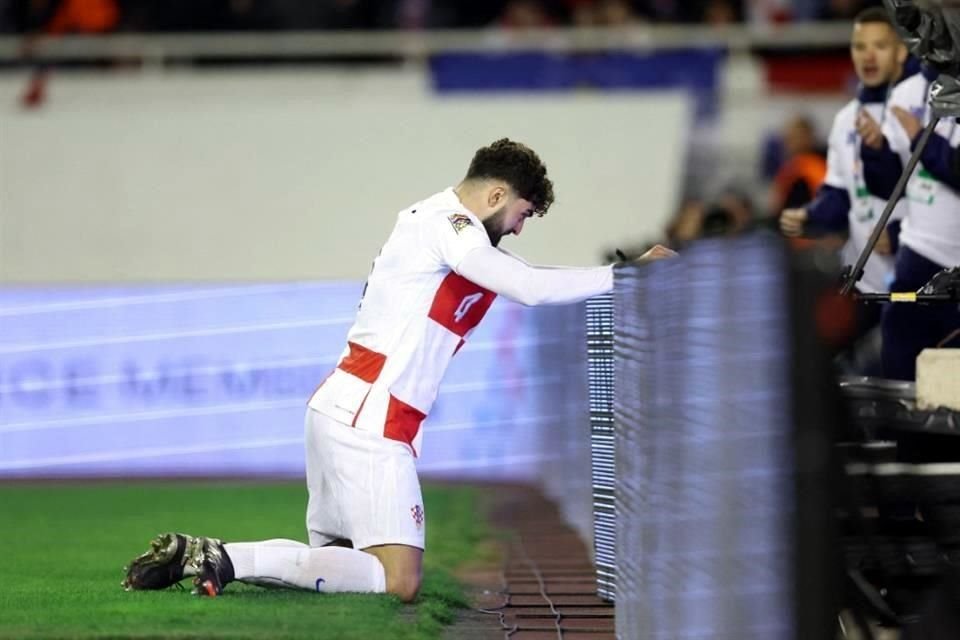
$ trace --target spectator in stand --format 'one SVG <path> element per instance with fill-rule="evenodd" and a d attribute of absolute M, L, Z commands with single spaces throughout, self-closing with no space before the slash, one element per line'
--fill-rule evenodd
<path fill-rule="evenodd" d="M 700 237 L 705 209 L 704 203 L 698 199 L 688 199 L 682 203 L 667 226 L 665 233 L 667 246 L 675 249 L 683 247 L 699 237 Z"/>
<path fill-rule="evenodd" d="M 787 121 L 781 133 L 785 159 L 774 177 L 769 209 L 777 214 L 784 209 L 799 207 L 809 202 L 813 197 L 825 178 L 826 172 L 826 158 L 818 143 L 814 126 L 812 120 L 804 116 L 794 116 Z"/>
<path fill-rule="evenodd" d="M 629 0 L 567 0 L 567 5 L 570 19 L 574 25 L 587 27 L 608 26 L 624 26 L 644 22 L 654 17 L 654 13 L 646 3 L 633 2 Z"/>
<path fill-rule="evenodd" d="M 857 96 L 846 104 L 835 116 L 829 137 L 828 175 L 815 200 L 801 208 L 784 210 L 780 218 L 780 227 L 787 237 L 810 236 L 840 232 L 848 237 L 841 254 L 845 264 L 854 264 L 863 250 L 887 202 L 869 194 L 863 174 L 874 169 L 868 161 L 869 152 L 861 158 L 861 146 L 880 148 L 882 139 L 878 121 L 883 122 L 888 97 L 903 76 L 908 53 L 883 9 L 874 7 L 861 12 L 854 21 L 850 48 L 852 61 L 861 84 Z M 864 276 L 856 285 L 859 291 L 867 293 L 888 291 L 894 265 L 894 257 L 901 219 L 906 211 L 906 203 L 900 203 L 864 269 Z M 873 330 L 880 324 L 880 305 L 857 305 L 857 327 L 852 339 L 857 340 L 872 333 L 877 333 L 876 348 L 855 350 L 861 355 L 859 375 L 873 375 L 880 371 L 879 333 Z"/>
<path fill-rule="evenodd" d="M 539 0 L 510 0 L 504 8 L 497 22 L 499 26 L 509 29 L 528 29 L 545 28 L 554 26 L 555 22 L 543 2 Z"/>
<path fill-rule="evenodd" d="M 920 158 L 920 162 L 907 182 L 902 202 L 906 204 L 906 213 L 901 228 L 891 291 L 909 292 L 918 290 L 943 269 L 960 265 L 960 177 L 951 170 L 950 157 L 960 144 L 960 128 L 954 118 L 943 118 L 936 126 Z M 872 118 L 866 125 L 875 144 L 861 146 L 861 153 L 865 166 L 864 177 L 867 189 L 879 198 L 890 199 L 894 187 L 932 116 L 929 104 L 937 71 L 924 65 L 920 72 L 900 82 L 891 90 L 882 122 Z M 955 304 L 914 305 L 890 304 L 884 309 L 882 318 L 884 375 L 889 378 L 911 380 L 915 378 L 917 357 L 923 349 L 935 347 L 957 347 L 960 327 L 960 312 Z"/>
<path fill-rule="evenodd" d="M 116 0 L 30 0 L 15 7 L 23 21 L 24 29 L 27 33 L 22 45 L 24 59 L 30 60 L 37 36 L 60 36 L 68 34 L 90 34 L 114 31 L 119 24 L 120 14 Z M 20 99 L 21 106 L 27 109 L 36 109 L 45 102 L 49 69 L 44 65 L 38 65 L 34 70 Z"/>
<path fill-rule="evenodd" d="M 541 27 L 562 24 L 585 26 L 623 26 L 640 21 L 721 25 L 743 22 L 748 16 L 750 22 L 763 24 L 812 19 L 830 20 L 849 19 L 864 7 L 880 5 L 882 0 L 312 0 L 131 0 L 0 0 L 0 32 L 28 33 L 50 26 L 52 33 L 98 33 L 119 29 L 142 32 L 163 31 L 358 29 L 479 28 L 499 23 L 511 28 Z"/>
<path fill-rule="evenodd" d="M 687 0 L 683 2 L 676 0 L 637 0 L 612 3 L 611 4 L 628 6 L 636 18 L 662 23 L 706 23 L 715 25 L 742 22 L 745 13 L 743 0 Z M 598 5 L 604 3 L 573 0 L 568 0 L 568 4 L 589 4 Z"/>
<path fill-rule="evenodd" d="M 807 13 L 812 16 L 819 10 L 820 4 L 819 0 L 753 0 L 747 3 L 746 16 L 748 22 L 759 25 L 779 24 L 791 21 Z"/>
<path fill-rule="evenodd" d="M 430 0 L 398 0 L 392 12 L 395 19 L 396 26 L 402 29 L 421 29 L 426 28 L 429 24 L 430 9 L 432 4 Z"/>
<path fill-rule="evenodd" d="M 570 0 L 566 3 L 570 18 L 574 26 L 583 27 L 593 27 L 596 23 L 596 12 L 594 0 Z"/>
<path fill-rule="evenodd" d="M 738 7 L 732 0 L 708 0 L 704 5 L 698 21 L 705 23 L 712 26 L 720 26 L 734 24 L 743 21 L 742 7 Z"/>
<path fill-rule="evenodd" d="M 45 27 L 45 31 L 51 35 L 104 33 L 115 30 L 119 23 L 120 15 L 116 0 L 61 0 L 52 17 Z"/>
<path fill-rule="evenodd" d="M 851 20 L 864 9 L 873 6 L 882 6 L 881 0 L 827 0 L 824 4 L 824 6 L 817 17 L 821 20 Z"/>
<path fill-rule="evenodd" d="M 681 248 L 699 238 L 734 235 L 744 232 L 752 226 L 756 219 L 753 203 L 744 191 L 733 187 L 729 187 L 707 202 L 696 199 L 686 200 L 680 207 L 668 225 L 665 233 L 668 247 Z M 639 252 L 627 255 L 641 255 Z"/>
<path fill-rule="evenodd" d="M 89 34 L 115 31 L 120 20 L 120 10 L 116 0 L 11 0 L 4 5 L 5 13 L 14 30 L 32 37 L 40 35 Z"/>
<path fill-rule="evenodd" d="M 638 14 L 632 4 L 629 0 L 600 0 L 597 4 L 597 24 L 601 26 L 619 27 L 638 23 L 643 21 L 642 15 Z"/>
<path fill-rule="evenodd" d="M 114 30 L 119 22 L 119 10 L 116 0 L 9 0 L 0 3 L 0 8 L 13 31 L 25 34 L 29 37 L 42 34 L 91 33 L 105 32 Z"/>

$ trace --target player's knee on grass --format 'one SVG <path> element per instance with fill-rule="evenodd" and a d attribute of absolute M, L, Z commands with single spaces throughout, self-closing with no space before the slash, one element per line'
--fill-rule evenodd
<path fill-rule="evenodd" d="M 421 582 L 421 576 L 418 572 L 409 571 L 405 572 L 398 572 L 388 573 L 386 577 L 386 588 L 387 592 L 398 596 L 403 602 L 412 602 L 416 597 L 419 591 Z"/>
<path fill-rule="evenodd" d="M 416 547 L 400 544 L 392 544 L 369 547 L 363 550 L 379 558 L 383 567 L 384 572 L 386 591 L 399 597 L 405 602 L 412 602 L 416 597 L 420 588 L 422 573 L 422 560 L 423 550 Z"/>

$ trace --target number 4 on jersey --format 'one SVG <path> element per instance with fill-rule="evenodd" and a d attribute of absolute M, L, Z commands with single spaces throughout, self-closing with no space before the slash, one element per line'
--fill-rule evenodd
<path fill-rule="evenodd" d="M 471 307 L 482 299 L 484 294 L 479 292 L 465 296 L 455 311 L 454 314 L 455 321 L 459 323 L 469 311 Z"/>

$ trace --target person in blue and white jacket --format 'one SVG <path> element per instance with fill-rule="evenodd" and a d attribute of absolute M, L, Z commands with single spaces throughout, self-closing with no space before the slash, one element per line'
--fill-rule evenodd
<path fill-rule="evenodd" d="M 921 157 L 920 163 L 908 181 L 902 203 L 908 207 L 903 222 L 891 291 L 904 292 L 916 291 L 944 268 L 960 265 L 960 175 L 952 169 L 951 159 L 960 143 L 960 128 L 954 118 L 940 120 Z M 894 186 L 931 117 L 929 102 L 931 86 L 938 74 L 935 70 L 924 66 L 921 71 L 902 82 L 892 91 L 881 130 L 882 138 L 876 147 L 864 150 L 872 158 L 865 176 L 868 189 L 879 197 L 890 198 Z M 925 348 L 947 346 L 960 328 L 960 312 L 954 304 L 926 305 L 890 303 L 884 310 L 882 321 L 884 375 L 892 379 L 915 380 L 917 355 Z"/>
<path fill-rule="evenodd" d="M 828 140 L 827 175 L 814 200 L 805 207 L 783 210 L 780 219 L 781 232 L 790 237 L 842 233 L 849 235 L 841 253 L 845 264 L 854 264 L 865 246 L 886 204 L 886 200 L 868 192 L 864 173 L 869 169 L 868 158 L 862 158 L 862 150 L 872 145 L 878 146 L 882 139 L 878 122 L 884 122 L 887 100 L 894 85 L 903 78 L 909 53 L 895 31 L 887 13 L 879 6 L 861 11 L 855 18 L 850 44 L 851 56 L 860 85 L 857 97 L 848 102 L 835 116 Z M 886 230 L 864 268 L 864 276 L 856 285 L 860 292 L 888 292 L 893 272 L 900 220 L 907 207 L 901 203 L 894 211 Z M 876 305 L 860 305 L 857 334 L 862 335 L 876 327 L 880 320 L 880 307 Z"/>

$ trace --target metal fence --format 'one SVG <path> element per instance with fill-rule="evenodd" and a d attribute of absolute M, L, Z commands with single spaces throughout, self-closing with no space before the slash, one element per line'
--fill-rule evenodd
<path fill-rule="evenodd" d="M 598 301 L 589 315 L 592 434 L 594 438 L 594 504 L 599 593 L 617 599 L 617 636 L 624 638 L 760 638 L 792 636 L 792 477 L 789 379 L 790 337 L 780 245 L 764 237 L 705 242 L 686 251 L 681 259 L 644 268 L 630 267 L 617 269 L 613 324 L 609 307 Z M 609 382 L 614 381 L 612 425 L 609 412 Z M 615 462 L 612 493 L 608 481 L 612 451 Z M 611 372 L 609 340 L 611 325 L 613 336 Z"/>
<path fill-rule="evenodd" d="M 590 435 L 592 458 L 591 464 L 594 552 L 599 597 L 611 601 L 615 600 L 616 590 L 616 545 L 615 528 L 616 518 L 615 495 L 615 437 L 613 413 L 615 375 L 613 298 L 610 294 L 591 299 L 586 304 L 587 369 L 588 375 Z"/>

